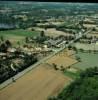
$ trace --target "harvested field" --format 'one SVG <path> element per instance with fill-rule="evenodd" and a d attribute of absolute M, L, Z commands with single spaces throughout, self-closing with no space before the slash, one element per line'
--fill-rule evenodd
<path fill-rule="evenodd" d="M 57 95 L 63 88 L 64 86 L 69 84 L 70 81 L 71 83 L 71 79 L 67 77 L 66 77 L 61 73 L 59 71 L 55 71 L 55 70 L 49 67 L 50 66 L 46 64 L 43 64 L 39 65 L 39 66 L 28 73 L 26 74 L 15 82 L 7 87 L 0 91 L 0 100 L 47 100 L 48 97 L 53 95 Z"/>
<path fill-rule="evenodd" d="M 96 27 L 96 25 L 92 24 L 83 24 L 83 26 L 89 28 Z"/>
<path fill-rule="evenodd" d="M 51 36 L 56 37 L 60 35 L 68 36 L 71 35 L 71 34 L 67 32 L 59 31 L 54 28 L 50 28 L 46 30 L 43 28 L 35 27 L 34 29 L 37 31 L 44 31 L 46 36 Z"/>
<path fill-rule="evenodd" d="M 48 29 L 45 31 L 46 35 L 56 37 L 60 35 L 69 36 L 69 33 L 61 31 L 59 31 L 54 28 L 49 28 L 51 29 Z"/>
<path fill-rule="evenodd" d="M 98 32 L 93 32 L 89 34 L 87 34 L 88 37 L 93 36 L 94 36 L 98 37 Z"/>
<path fill-rule="evenodd" d="M 52 65 L 54 62 L 58 67 L 63 66 L 65 68 L 71 65 L 76 63 L 77 61 L 71 56 L 74 52 L 71 51 L 69 52 L 65 50 L 64 50 L 58 54 L 54 56 L 48 60 L 46 62 Z"/>
<path fill-rule="evenodd" d="M 78 49 L 91 50 L 98 50 L 98 45 L 94 43 L 90 44 L 79 43 L 76 43 L 72 45 L 74 46 Z"/>

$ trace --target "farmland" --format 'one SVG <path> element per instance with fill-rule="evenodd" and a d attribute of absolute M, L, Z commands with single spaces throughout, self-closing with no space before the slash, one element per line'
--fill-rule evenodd
<path fill-rule="evenodd" d="M 59 95 L 57 94 L 62 93 L 62 98 L 59 100 L 66 100 L 65 98 L 63 99 L 64 93 L 63 93 L 66 89 L 71 83 L 76 82 L 75 89 L 78 85 L 84 81 L 80 81 L 82 80 L 76 81 L 76 80 L 90 75 L 90 77 L 93 75 L 97 78 L 95 75 L 98 75 L 98 67 L 97 69 L 98 63 L 97 59 L 98 57 L 98 4 L 82 4 L 78 3 L 74 4 L 68 3 L 69 4 L 63 3 L 58 3 L 32 2 L 14 2 L 10 1 L 10 2 L 5 1 L 0 3 L 0 60 L 0 100 L 56 100 Z M 68 94 L 72 99 L 70 100 L 77 100 L 75 99 L 81 100 L 80 97 L 77 97 L 79 92 L 75 92 L 76 99 L 70 93 L 73 89 L 74 85 L 68 88 Z M 88 78 L 87 84 L 85 79 L 84 84 L 89 85 L 90 83 Z M 81 72 L 87 68 L 91 70 L 87 69 L 85 74 Z M 85 92 L 84 87 L 80 90 Z M 97 87 L 94 85 L 93 90 Z M 95 67 L 94 69 L 91 67 Z M 62 91 L 65 88 L 63 92 Z M 94 91 L 93 92 L 95 95 Z M 85 99 L 88 100 L 90 99 Z"/>
<path fill-rule="evenodd" d="M 64 50 L 51 58 L 48 60 L 46 62 L 51 65 L 54 63 L 58 66 L 59 69 L 62 65 L 65 69 L 66 68 L 71 65 L 77 62 L 77 60 L 76 60 L 71 57 L 74 53 L 73 51 L 67 51 L 66 49 Z"/>
<path fill-rule="evenodd" d="M 92 43 L 93 44 L 88 44 L 78 43 L 74 43 L 76 44 L 72 44 L 78 48 L 76 49 L 81 49 L 81 48 L 85 50 L 98 50 L 98 44 Z"/>
<path fill-rule="evenodd" d="M 22 77 L 20 79 L 16 80 L 16 82 L 12 84 L 0 91 L 0 100 L 20 100 L 18 99 L 25 100 L 35 100 L 36 97 L 36 100 L 45 100 L 50 96 L 57 95 L 62 89 L 64 87 L 69 84 L 70 81 L 71 83 L 71 79 L 69 77 L 65 77 L 63 74 L 58 71 L 56 71 L 49 66 L 50 65 L 44 64 L 39 65 L 38 67 L 26 74 Z"/>
<path fill-rule="evenodd" d="M 15 43 L 19 42 L 17 41 L 21 42 L 26 38 L 24 37 L 33 36 L 38 36 L 39 34 L 39 32 L 37 31 L 31 31 L 20 29 L 14 29 L 16 30 L 12 30 L 0 31 L 0 36 L 1 36 L 5 37 L 3 38 L 7 40 L 8 38 L 11 42 Z"/>
<path fill-rule="evenodd" d="M 85 53 L 79 52 L 76 54 L 74 55 L 80 57 L 81 60 L 82 61 L 75 64 L 71 66 L 74 67 L 75 67 L 83 70 L 90 67 L 94 67 L 98 65 L 98 60 L 97 62 L 98 54 L 90 53 Z"/>

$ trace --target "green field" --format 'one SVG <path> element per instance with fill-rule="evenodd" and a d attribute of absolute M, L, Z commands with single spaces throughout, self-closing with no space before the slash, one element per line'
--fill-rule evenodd
<path fill-rule="evenodd" d="M 90 53 L 85 53 L 79 52 L 76 54 L 74 55 L 80 57 L 81 60 L 82 61 L 75 64 L 71 66 L 74 67 L 75 67 L 83 70 L 87 68 L 92 67 L 98 66 L 98 54 Z"/>
<path fill-rule="evenodd" d="M 15 29 L 17 30 L 10 30 L 4 31 L 0 31 L 0 36 L 3 36 L 6 41 L 7 39 L 10 40 L 14 45 L 18 44 L 16 43 L 19 42 L 23 44 L 25 40 L 25 37 L 28 36 L 28 37 L 31 36 L 38 36 L 39 34 L 39 32 L 37 31 L 31 31 L 19 29 Z"/>
<path fill-rule="evenodd" d="M 73 79 L 79 78 L 79 72 L 74 73 L 74 72 L 65 71 L 64 74 L 64 75 L 69 77 Z"/>
<path fill-rule="evenodd" d="M 4 31 L 0 31 L 0 35 L 5 35 L 3 36 L 9 35 L 22 36 L 36 36 L 40 33 L 36 31 L 30 31 L 19 29 L 15 29 L 17 30 L 10 30 Z"/>

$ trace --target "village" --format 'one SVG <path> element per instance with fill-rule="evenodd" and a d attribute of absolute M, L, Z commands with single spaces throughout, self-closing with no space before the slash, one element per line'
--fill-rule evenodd
<path fill-rule="evenodd" d="M 97 5 L 96 9 L 91 5 L 86 6 L 78 4 L 73 5 L 67 4 L 54 4 L 44 4 L 43 2 L 41 6 L 39 3 L 33 3 L 23 4 L 19 2 L 14 4 L 20 7 L 16 9 L 13 5 L 12 9 L 9 4 L 3 8 L 4 3 L 1 6 L 2 10 L 0 10 L 0 17 L 2 20 L 0 24 L 0 100 L 29 100 L 64 100 L 60 99 L 63 88 L 64 89 L 76 80 L 80 78 L 80 74 L 87 69 L 90 68 L 93 70 L 94 66 L 97 71 L 98 63 L 97 59 L 98 57 L 98 22 Z M 94 9 L 88 10 L 89 6 Z M 78 5 L 77 9 L 75 5 Z M 26 8 L 28 5 L 28 9 Z"/>

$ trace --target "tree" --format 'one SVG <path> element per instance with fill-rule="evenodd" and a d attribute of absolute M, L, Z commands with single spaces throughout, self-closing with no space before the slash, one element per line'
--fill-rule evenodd
<path fill-rule="evenodd" d="M 2 36 L 0 36 L 1 41 L 4 41 L 4 37 Z"/>
<path fill-rule="evenodd" d="M 76 47 L 75 46 L 71 48 L 74 50 L 77 54 L 78 51 Z"/>
<path fill-rule="evenodd" d="M 29 37 L 25 37 L 25 42 L 28 43 L 29 41 Z"/>
<path fill-rule="evenodd" d="M 81 53 L 82 52 L 85 50 L 81 48 L 79 49 Z"/>
<path fill-rule="evenodd" d="M 81 74 L 80 77 L 81 78 L 79 78 L 74 81 L 66 88 L 57 96 L 56 100 L 98 100 L 98 74 L 96 76 L 96 72 L 98 73 L 98 67 L 93 67 L 95 68 L 90 68 L 86 70 L 81 72 L 84 77 L 81 77 Z"/>
<path fill-rule="evenodd" d="M 58 70 L 57 65 L 54 63 L 52 64 L 55 70 Z"/>
<path fill-rule="evenodd" d="M 0 47 L 0 52 L 6 52 L 7 51 L 7 47 L 5 43 L 2 43 Z"/>
<path fill-rule="evenodd" d="M 68 47 L 68 50 L 71 50 L 72 48 L 72 46 L 70 44 Z"/>
<path fill-rule="evenodd" d="M 40 35 L 41 37 L 45 37 L 45 35 L 44 31 L 41 31 Z"/>
<path fill-rule="evenodd" d="M 65 69 L 64 66 L 60 66 L 62 72 L 63 71 L 64 73 Z"/>
<path fill-rule="evenodd" d="M 20 49 L 20 43 L 21 42 L 17 41 L 17 45 L 19 46 Z"/>
<path fill-rule="evenodd" d="M 81 58 L 78 56 L 76 56 L 76 61 L 77 59 L 80 63 L 81 62 Z"/>
<path fill-rule="evenodd" d="M 8 40 L 6 40 L 5 43 L 7 47 L 11 47 L 12 45 L 10 41 Z"/>

